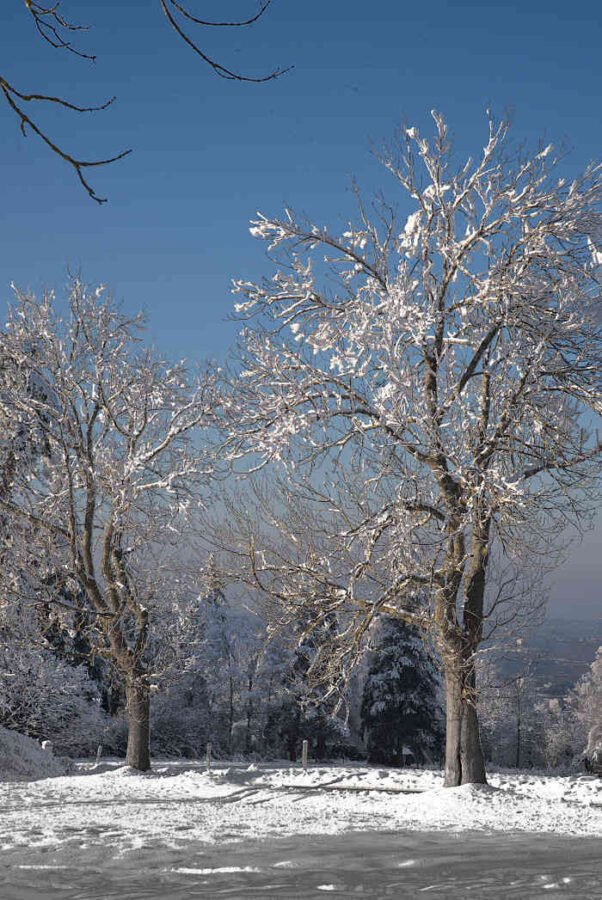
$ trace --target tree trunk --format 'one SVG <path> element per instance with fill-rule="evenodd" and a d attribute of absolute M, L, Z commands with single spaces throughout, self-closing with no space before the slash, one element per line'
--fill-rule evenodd
<path fill-rule="evenodd" d="M 128 718 L 128 739 L 126 759 L 126 764 L 141 771 L 148 771 L 151 765 L 150 760 L 150 693 L 148 687 L 138 681 L 133 681 L 126 686 Z"/>
<path fill-rule="evenodd" d="M 474 665 L 470 663 L 462 663 L 454 659 L 446 664 L 445 670 L 446 682 L 446 729 L 445 786 L 450 787 L 471 783 L 486 784 L 486 775 L 476 707 Z"/>
<path fill-rule="evenodd" d="M 446 787 L 472 783 L 486 784 L 485 763 L 481 744 L 477 708 L 475 655 L 482 638 L 484 598 L 489 551 L 491 518 L 484 514 L 477 501 L 473 509 L 474 519 L 469 565 L 466 579 L 463 612 L 462 635 L 458 642 L 452 645 L 444 656 L 446 660 L 446 681 L 448 704 L 448 724 L 453 730 L 446 747 L 446 768 L 445 781 Z"/>
<path fill-rule="evenodd" d="M 480 732 L 475 698 L 469 697 L 463 700 L 462 736 L 461 745 L 462 776 L 461 784 L 487 784 L 484 758 L 480 737 Z"/>
<path fill-rule="evenodd" d="M 227 739 L 227 749 L 228 757 L 231 758 L 232 754 L 233 731 L 234 721 L 234 684 L 232 674 L 229 677 L 228 726 Z"/>
<path fill-rule="evenodd" d="M 462 690 L 461 679 L 452 665 L 448 664 L 445 668 L 446 694 L 446 737 L 445 760 L 445 773 L 444 786 L 449 787 L 457 786 L 462 783 L 461 750 L 462 708 Z"/>

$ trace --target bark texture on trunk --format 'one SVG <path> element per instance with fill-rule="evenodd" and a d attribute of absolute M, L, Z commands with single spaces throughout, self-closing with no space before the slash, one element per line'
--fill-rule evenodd
<path fill-rule="evenodd" d="M 127 685 L 126 691 L 128 716 L 128 739 L 126 759 L 126 764 L 141 771 L 147 771 L 151 768 L 150 755 L 150 693 L 147 686 L 137 681 Z"/>
<path fill-rule="evenodd" d="M 486 774 L 476 706 L 474 665 L 455 662 L 446 663 L 446 728 L 445 787 L 452 787 L 470 783 L 486 784 Z"/>
<path fill-rule="evenodd" d="M 475 656 L 482 639 L 485 588 L 488 562 L 491 521 L 476 501 L 473 510 L 473 531 L 471 539 L 470 556 L 464 591 L 463 616 L 460 633 L 451 633 L 444 645 L 447 709 L 447 729 L 445 786 L 456 786 L 469 783 L 486 784 L 485 762 L 481 743 L 477 707 L 477 686 Z M 459 582 L 453 597 L 453 603 L 448 603 L 447 610 L 455 608 Z M 461 570 L 460 556 L 456 553 L 456 572 Z"/>
<path fill-rule="evenodd" d="M 445 786 L 460 786 L 462 772 L 460 751 L 461 743 L 462 712 L 460 679 L 453 677 L 447 666 L 446 671 L 446 737 L 445 760 L 445 777 L 444 782 Z"/>
<path fill-rule="evenodd" d="M 461 745 L 461 761 L 462 765 L 461 784 L 487 784 L 484 757 L 481 742 L 477 711 L 473 700 L 463 700 L 463 711 Z"/>

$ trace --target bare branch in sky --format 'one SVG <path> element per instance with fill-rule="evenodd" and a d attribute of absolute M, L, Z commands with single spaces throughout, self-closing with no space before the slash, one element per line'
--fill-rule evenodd
<path fill-rule="evenodd" d="M 0 75 L 0 89 L 9 107 L 17 117 L 22 134 L 26 137 L 28 129 L 39 137 L 52 152 L 72 167 L 89 197 L 101 205 L 107 198 L 100 197 L 87 179 L 86 169 L 105 166 L 124 158 L 131 153 L 130 149 L 109 156 L 91 160 L 82 159 L 51 137 L 47 131 L 31 113 L 25 111 L 25 104 L 45 103 L 80 113 L 104 110 L 114 103 L 115 96 L 100 105 L 77 105 L 62 97 L 39 93 L 26 93 L 20 90 L 8 79 Z M 188 47 L 221 78 L 239 82 L 262 83 L 275 80 L 293 67 L 277 68 L 264 75 L 255 77 L 243 74 L 224 65 L 206 53 L 198 40 L 190 36 L 184 26 L 184 22 L 199 28 L 229 28 L 248 27 L 261 19 L 271 5 L 272 0 L 262 0 L 256 13 L 245 19 L 229 21 L 214 21 L 202 19 L 177 0 L 158 0 L 170 26 Z M 97 57 L 80 49 L 73 42 L 74 33 L 87 32 L 91 26 L 76 23 L 64 17 L 60 11 L 60 1 L 49 5 L 31 0 L 23 0 L 40 37 L 54 49 L 66 51 L 82 59 L 93 62 Z"/>

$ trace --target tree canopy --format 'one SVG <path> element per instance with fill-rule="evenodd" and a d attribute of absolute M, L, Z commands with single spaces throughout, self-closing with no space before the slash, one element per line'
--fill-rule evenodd
<path fill-rule="evenodd" d="M 512 145 L 508 122 L 490 119 L 484 148 L 474 159 L 456 160 L 445 119 L 434 111 L 434 135 L 430 140 L 409 126 L 384 161 L 411 212 L 400 222 L 394 212 L 397 197 L 359 205 L 358 218 L 339 234 L 287 211 L 282 218 L 260 215 L 250 229 L 274 254 L 277 270 L 261 283 L 238 281 L 239 315 L 246 321 L 239 374 L 230 399 L 230 454 L 233 461 L 252 458 L 254 467 L 275 460 L 306 481 L 296 500 L 294 481 L 287 489 L 309 551 L 295 550 L 288 570 L 271 550 L 255 561 L 256 576 L 293 607 L 303 595 L 315 620 L 344 608 L 355 610 L 355 627 L 346 632 L 356 642 L 377 615 L 386 613 L 434 631 L 447 676 L 447 784 L 486 779 L 476 719 L 475 655 L 494 625 L 513 616 L 526 594 L 516 590 L 518 571 L 555 563 L 559 537 L 567 523 L 584 523 L 594 507 L 601 446 L 594 424 L 601 411 L 602 338 L 599 316 L 602 252 L 602 165 L 593 165 L 569 183 L 557 172 L 559 161 L 550 144 L 530 152 Z M 333 521 L 328 550 L 316 549 L 308 525 L 324 516 Z M 318 492 L 312 472 L 332 464 L 333 482 Z M 317 514 L 299 511 L 312 495 Z M 301 593 L 292 578 L 294 572 L 307 585 Z M 340 559 L 357 559 L 345 572 Z"/>

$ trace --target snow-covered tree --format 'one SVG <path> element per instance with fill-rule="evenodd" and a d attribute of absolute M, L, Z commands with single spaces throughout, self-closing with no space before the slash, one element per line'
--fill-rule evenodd
<path fill-rule="evenodd" d="M 4 602 L 0 608 L 0 724 L 36 738 L 51 740 L 57 752 L 72 755 L 86 755 L 96 750 L 108 725 L 108 719 L 101 705 L 100 685 L 91 678 L 86 664 L 73 665 L 53 652 L 45 636 L 44 625 L 38 614 L 39 610 L 33 602 L 23 602 L 17 606 Z"/>
<path fill-rule="evenodd" d="M 405 221 L 397 222 L 391 203 L 377 201 L 371 210 L 360 202 L 359 217 L 339 234 L 287 213 L 281 220 L 260 215 L 251 228 L 282 263 L 273 276 L 261 283 L 238 282 L 240 316 L 258 323 L 245 328 L 240 365 L 226 409 L 232 461 L 248 458 L 254 468 L 273 460 L 287 466 L 289 474 L 310 472 L 298 497 L 306 497 L 330 463 L 334 474 L 313 506 L 337 520 L 327 552 L 295 553 L 297 584 L 272 586 L 283 605 L 293 609 L 304 596 L 317 623 L 329 611 L 354 610 L 355 627 L 347 633 L 355 644 L 374 617 L 386 612 L 431 631 L 446 673 L 446 785 L 486 781 L 478 724 L 475 665 L 480 643 L 503 613 L 504 586 L 491 584 L 491 561 L 501 554 L 518 568 L 536 558 L 554 564 L 563 527 L 586 521 L 594 500 L 601 453 L 593 422 L 600 413 L 601 334 L 598 314 L 602 257 L 602 167 L 593 165 L 569 183 L 559 176 L 553 147 L 544 145 L 530 155 L 510 144 L 508 123 L 491 121 L 485 145 L 478 158 L 456 163 L 444 119 L 434 112 L 435 138 L 428 140 L 415 128 L 407 128 L 385 162 L 410 208 Z M 254 560 L 255 575 L 265 585 L 283 566 L 269 550 Z M 365 487 L 366 498 L 354 504 L 344 497 L 351 472 Z M 341 558 L 356 559 L 345 572 Z M 306 527 L 318 517 L 305 511 Z M 389 574 L 385 584 L 373 571 Z"/>
<path fill-rule="evenodd" d="M 5 500 L 9 498 L 17 473 L 31 472 L 34 460 L 44 453 L 46 449 L 43 431 L 44 422 L 39 411 L 32 410 L 25 414 L 21 411 L 17 414 L 11 399 L 16 395 L 28 396 L 32 399 L 43 399 L 43 387 L 28 375 L 27 368 L 23 366 L 15 359 L 5 355 L 0 357 L 0 494 Z M 10 522 L 0 508 L 0 528 L 3 546 L 10 532 Z M 33 347 L 23 347 L 25 353 L 33 353 Z M 2 557 L 0 552 L 0 567 L 2 564 Z"/>
<path fill-rule="evenodd" d="M 229 758 L 233 754 L 249 755 L 264 752 L 264 726 L 268 709 L 282 689 L 275 648 L 268 644 L 265 621 L 259 608 L 253 608 L 253 599 L 223 586 L 213 561 L 209 559 L 201 578 L 203 589 L 199 596 L 198 572 L 195 593 L 180 601 L 165 624 L 157 629 L 157 641 L 164 649 L 160 658 L 164 673 L 161 690 L 154 701 L 153 726 L 154 742 L 165 752 L 193 755 L 203 752 L 206 744 L 210 740 L 215 755 Z"/>
<path fill-rule="evenodd" d="M 592 754 L 596 749 L 602 750 L 602 646 L 598 650 L 589 670 L 580 680 L 567 698 L 567 704 L 570 710 L 573 727 L 573 732 L 578 743 L 578 753 Z"/>
<path fill-rule="evenodd" d="M 78 280 L 71 285 L 67 317 L 61 318 L 50 295 L 40 300 L 19 293 L 0 341 L 0 353 L 37 388 L 23 392 L 19 384 L 4 393 L 3 404 L 14 420 L 28 422 L 35 416 L 42 424 L 47 453 L 36 461 L 35 475 L 15 469 L 10 491 L 0 496 L 0 508 L 11 523 L 13 587 L 17 597 L 26 579 L 29 593 L 47 595 L 55 573 L 61 573 L 74 605 L 92 619 L 88 634 L 97 654 L 106 658 L 121 677 L 127 698 L 129 728 L 127 762 L 140 770 L 149 767 L 149 703 L 153 678 L 151 636 L 153 615 L 176 602 L 180 588 L 176 573 L 183 567 L 183 542 L 190 511 L 196 504 L 204 470 L 200 449 L 192 440 L 211 414 L 211 385 L 207 375 L 192 376 L 183 365 L 169 366 L 154 353 L 139 346 L 140 319 L 126 317 L 98 290 L 91 293 Z M 60 610 L 66 603 L 55 595 L 48 597 Z"/>
<path fill-rule="evenodd" d="M 346 697 L 338 697 L 339 703 L 332 702 L 320 679 L 316 679 L 314 669 L 337 626 L 336 621 L 332 619 L 323 623 L 322 628 L 305 635 L 302 621 L 288 631 L 288 639 L 282 644 L 287 651 L 287 664 L 281 671 L 280 689 L 269 711 L 266 726 L 267 741 L 283 755 L 293 761 L 297 759 L 304 740 L 308 741 L 310 755 L 317 760 L 355 754 L 346 720 L 338 714 Z"/>
<path fill-rule="evenodd" d="M 575 689 L 574 693 L 576 714 L 583 720 L 583 726 L 588 729 L 598 725 L 602 725 L 602 647 L 597 650 L 596 656 L 590 667 L 589 672 L 580 680 Z"/>
<path fill-rule="evenodd" d="M 166 756 L 182 756 L 189 758 L 201 756 L 208 741 L 213 740 L 214 725 L 208 700 L 206 679 L 199 669 L 187 669 L 177 673 L 177 677 L 171 678 L 154 699 L 152 720 L 153 734 L 153 746 L 156 752 Z"/>
<path fill-rule="evenodd" d="M 236 753 L 248 754 L 258 750 L 260 741 L 261 693 L 261 662 L 265 639 L 265 623 L 259 615 L 243 603 L 229 600 L 223 592 L 214 593 L 213 603 L 206 596 L 203 600 L 205 621 L 204 655 L 206 668 L 210 707 L 213 711 L 213 732 L 212 741 L 217 750 L 227 754 Z"/>
<path fill-rule="evenodd" d="M 440 701 L 439 673 L 425 649 L 418 630 L 395 618 L 383 617 L 379 622 L 372 640 L 369 667 L 363 689 L 362 706 L 362 722 L 366 738 L 369 761 L 391 765 L 404 765 L 405 747 L 410 751 L 414 760 L 419 763 L 431 761 L 441 754 L 443 733 L 443 712 Z"/>
<path fill-rule="evenodd" d="M 225 755 L 238 754 L 297 759 L 303 740 L 309 740 L 311 754 L 317 759 L 356 752 L 346 723 L 319 680 L 315 678 L 313 670 L 320 657 L 327 639 L 335 630 L 332 623 L 305 636 L 302 622 L 278 622 L 248 572 L 238 563 L 235 571 L 223 565 L 224 557 L 217 562 L 213 558 L 204 569 L 207 588 L 202 595 L 200 616 L 203 623 L 203 637 L 199 644 L 198 664 L 204 673 L 211 726 L 210 739 L 216 752 Z M 219 528 L 219 521 L 232 523 L 235 513 L 245 519 L 254 517 L 252 504 L 230 507 L 228 499 L 222 493 L 220 507 L 215 518 L 203 524 L 213 543 L 223 542 L 229 529 Z"/>
<path fill-rule="evenodd" d="M 535 651 L 519 639 L 514 646 L 508 645 L 502 654 L 491 648 L 479 665 L 479 682 L 481 717 L 486 758 L 498 765 L 521 768 L 528 767 L 556 768 L 576 766 L 584 751 L 595 714 L 583 716 L 583 698 L 587 697 L 586 708 L 591 698 L 589 681 L 592 673 L 588 673 L 564 696 L 554 690 L 553 685 L 541 672 L 541 662 L 548 662 L 548 654 Z"/>
<path fill-rule="evenodd" d="M 546 698 L 542 697 L 531 667 L 527 665 L 518 672 L 513 673 L 496 671 L 494 666 L 489 668 L 487 683 L 483 684 L 483 671 L 479 673 L 482 718 L 483 740 L 486 758 L 495 764 L 508 767 L 525 768 L 547 765 L 546 748 L 546 727 L 551 717 L 546 715 L 547 709 Z"/>
<path fill-rule="evenodd" d="M 541 765 L 552 769 L 562 766 L 574 766 L 583 752 L 583 745 L 579 746 L 578 737 L 573 727 L 571 712 L 563 698 L 551 697 L 540 697 L 535 706 L 537 745 L 535 749 L 535 765 Z"/>

